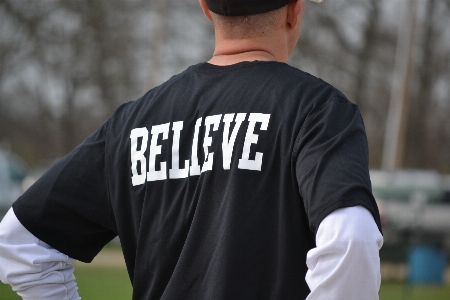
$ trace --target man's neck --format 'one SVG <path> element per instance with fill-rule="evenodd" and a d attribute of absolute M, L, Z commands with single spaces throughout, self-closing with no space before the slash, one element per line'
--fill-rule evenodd
<path fill-rule="evenodd" d="M 226 65 L 230 65 L 245 61 L 276 61 L 275 57 L 271 54 L 265 51 L 255 50 L 256 51 L 251 51 L 233 54 L 222 54 L 214 55 L 208 62 L 212 64 L 222 66 Z"/>
<path fill-rule="evenodd" d="M 246 40 L 232 40 L 222 39 L 216 35 L 216 47 L 213 56 L 208 62 L 215 65 L 230 65 L 245 61 L 270 61 L 287 62 L 289 54 L 285 43 L 281 40 L 270 40 L 266 38 Z"/>

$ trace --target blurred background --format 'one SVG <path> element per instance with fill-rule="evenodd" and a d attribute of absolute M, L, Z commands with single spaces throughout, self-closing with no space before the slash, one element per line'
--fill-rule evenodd
<path fill-rule="evenodd" d="M 409 288 L 417 284 L 434 284 L 439 291 L 431 299 L 450 299 L 450 275 L 446 268 L 450 246 L 450 140 L 450 0 L 328 0 L 323 6 L 307 2 L 301 39 L 289 63 L 333 84 L 359 106 L 364 119 L 369 142 L 371 175 L 374 191 L 382 214 L 385 242 L 381 255 L 383 262 L 383 292 L 393 283 L 398 295 L 379 294 L 382 299 L 422 299 L 419 291 Z M 120 104 L 137 99 L 148 90 L 189 66 L 210 59 L 214 46 L 213 26 L 203 15 L 196 0 L 90 0 L 0 0 L 0 218 L 20 194 L 56 160 L 70 151 L 109 117 Z"/>

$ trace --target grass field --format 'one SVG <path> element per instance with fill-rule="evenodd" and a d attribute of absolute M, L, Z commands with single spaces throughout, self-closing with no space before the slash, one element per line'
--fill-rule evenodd
<path fill-rule="evenodd" d="M 122 269 L 98 268 L 78 268 L 76 274 L 80 296 L 85 300 L 122 300 L 131 299 L 131 286 L 126 271 Z M 411 287 L 400 282 L 384 282 L 380 290 L 380 300 L 446 300 L 450 299 L 450 286 L 417 286 Z M 16 295 L 11 291 L 10 287 L 0 283 L 0 300 L 20 300 L 21 298 Z M 365 300 L 363 294 L 361 300 Z"/>
<path fill-rule="evenodd" d="M 84 299 L 88 300 L 92 299 L 101 300 L 105 299 L 112 300 L 122 300 L 131 299 L 131 286 L 129 282 L 127 274 L 124 270 L 120 270 L 89 268 L 79 268 L 76 273 L 80 296 Z M 380 300 L 446 300 L 450 299 L 450 286 L 417 286 L 411 287 L 402 283 L 396 282 L 388 282 L 382 284 L 380 291 Z M 0 283 L 0 300 L 20 300 L 21 298 L 16 295 L 11 291 L 10 287 Z M 363 295 L 361 300 L 364 300 Z"/>
<path fill-rule="evenodd" d="M 101 256 L 95 259 L 93 263 L 89 265 L 77 263 L 75 274 L 77 280 L 80 296 L 85 300 L 122 300 L 131 299 L 132 292 L 130 282 L 122 260 L 120 250 L 114 249 L 106 249 Z M 410 286 L 402 282 L 390 281 L 392 282 L 383 282 L 380 291 L 380 300 L 450 300 L 450 285 L 436 286 Z M 20 300 L 21 298 L 14 294 L 9 286 L 0 283 L 0 300 Z M 363 294 L 361 300 L 365 299 Z"/>
<path fill-rule="evenodd" d="M 76 274 L 80 296 L 85 300 L 90 300 L 94 299 L 103 300 L 122 300 L 131 299 L 131 286 L 128 279 L 128 276 L 125 271 L 120 269 L 100 268 L 78 268 Z M 450 286 L 419 286 L 411 287 L 399 282 L 385 282 L 381 285 L 380 294 L 380 300 L 450 300 Z M 22 299 L 12 292 L 10 287 L 0 283 L 0 300 L 19 300 Z M 363 294 L 361 300 L 365 300 Z"/>

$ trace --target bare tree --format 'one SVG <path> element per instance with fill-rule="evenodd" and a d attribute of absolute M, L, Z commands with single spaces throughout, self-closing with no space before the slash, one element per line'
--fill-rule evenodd
<path fill-rule="evenodd" d="M 209 58 L 214 48 L 213 27 L 203 15 L 196 0 L 181 1 L 57 0 L 0 0 L 0 140 L 8 140 L 13 149 L 30 162 L 62 155 L 71 149 L 108 117 L 121 103 L 136 99 L 148 89 L 162 82 L 190 65 Z M 395 55 L 397 6 L 391 0 L 335 0 L 320 6 L 308 3 L 300 42 L 290 61 L 293 65 L 324 79 L 339 88 L 353 101 L 359 105 L 365 121 L 369 142 L 371 167 L 380 167 Z M 416 168 L 433 168 L 450 173 L 450 155 L 450 67 L 450 0 L 426 0 L 418 28 L 421 38 L 413 45 L 414 67 L 410 82 L 411 92 L 404 166 Z"/>
<path fill-rule="evenodd" d="M 23 127 L 22 140 L 28 140 L 28 147 L 19 147 L 23 149 L 30 149 L 25 157 L 39 151 L 38 156 L 52 157 L 66 153 L 77 144 L 107 116 L 111 114 L 119 104 L 137 97 L 136 87 L 139 83 L 133 77 L 133 72 L 136 65 L 133 50 L 134 37 L 133 32 L 133 15 L 139 11 L 136 4 L 132 5 L 122 1 L 1 1 L 0 6 L 3 33 L 0 39 L 0 58 L 2 62 L 1 72 L 0 101 L 2 109 L 2 119 L 7 120 L 8 126 L 2 126 L 1 138 L 7 137 L 17 143 L 18 135 L 11 133 Z M 40 143 L 44 146 L 36 148 L 40 142 L 33 139 L 34 136 L 47 136 Z M 38 130 L 39 134 L 30 134 Z"/>
<path fill-rule="evenodd" d="M 388 104 L 392 79 L 397 36 L 396 31 L 397 6 L 387 0 L 341 0 L 321 6 L 308 5 L 301 40 L 293 59 L 295 65 L 335 85 L 359 105 L 364 118 L 369 139 L 371 167 L 380 167 Z M 414 67 L 408 82 L 411 89 L 407 132 L 406 139 L 405 156 L 401 167 L 432 168 L 450 172 L 449 165 L 443 163 L 448 157 L 450 138 L 448 127 L 448 107 L 444 103 L 450 103 L 449 94 L 446 94 L 443 82 L 447 82 L 450 71 L 448 58 L 450 51 L 450 12 L 448 0 L 429 0 L 425 3 L 425 10 L 418 29 L 422 36 L 412 47 Z M 441 117 L 445 112 L 447 117 Z"/>

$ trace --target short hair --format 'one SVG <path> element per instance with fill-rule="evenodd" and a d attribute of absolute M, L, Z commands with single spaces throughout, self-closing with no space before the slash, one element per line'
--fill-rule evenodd
<path fill-rule="evenodd" d="M 222 32 L 226 37 L 233 38 L 250 38 L 265 35 L 275 28 L 283 11 L 283 6 L 282 8 L 264 13 L 245 16 L 225 16 L 216 14 L 211 12 L 214 23 Z"/>

